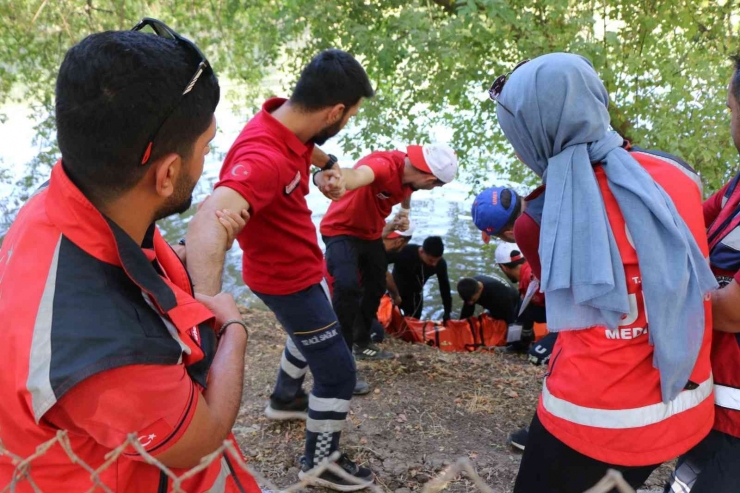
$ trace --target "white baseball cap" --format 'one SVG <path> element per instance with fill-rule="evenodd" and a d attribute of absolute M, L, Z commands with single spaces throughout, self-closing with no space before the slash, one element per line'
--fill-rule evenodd
<path fill-rule="evenodd" d="M 432 174 L 441 181 L 445 183 L 449 183 L 455 179 L 458 167 L 458 161 L 454 150 L 445 144 L 438 143 L 436 144 L 429 144 L 421 146 L 417 145 L 411 145 L 407 147 L 407 154 L 412 165 L 416 168 L 424 172 Z"/>
<path fill-rule="evenodd" d="M 516 243 L 500 243 L 495 250 L 495 263 L 500 264 L 506 264 L 523 260 L 525 259 Z"/>
<path fill-rule="evenodd" d="M 413 233 L 415 229 L 415 225 L 410 219 L 408 228 L 404 231 L 395 230 L 388 235 L 386 239 L 392 239 L 400 237 L 412 237 Z"/>

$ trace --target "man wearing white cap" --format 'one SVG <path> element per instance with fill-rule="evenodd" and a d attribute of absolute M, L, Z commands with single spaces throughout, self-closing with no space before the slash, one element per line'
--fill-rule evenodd
<path fill-rule="evenodd" d="M 384 247 L 386 253 L 394 253 L 399 251 L 409 243 L 415 230 L 415 223 L 414 223 L 406 218 L 406 224 L 400 225 L 398 224 L 403 220 L 406 213 L 400 211 L 396 216 L 401 216 L 398 221 L 395 220 L 388 223 L 384 229 L 382 236 Z M 404 230 L 400 229 L 405 226 Z"/>
<path fill-rule="evenodd" d="M 442 144 L 412 145 L 404 151 L 382 151 L 374 152 L 363 158 L 351 169 L 341 168 L 342 180 L 348 191 L 341 199 L 331 204 L 320 225 L 320 231 L 324 238 L 328 270 L 335 280 L 333 296 L 333 304 L 347 343 L 360 359 L 386 359 L 394 357 L 392 353 L 380 350 L 370 339 L 370 328 L 386 286 L 387 261 L 382 236 L 385 220 L 390 214 L 393 206 L 403 202 L 402 212 L 407 216 L 410 197 L 414 190 L 429 190 L 453 181 L 456 176 L 458 165 L 455 153 L 449 146 Z"/>

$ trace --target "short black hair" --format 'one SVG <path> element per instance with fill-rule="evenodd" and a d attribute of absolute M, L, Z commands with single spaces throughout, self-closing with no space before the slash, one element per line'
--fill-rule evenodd
<path fill-rule="evenodd" d="M 444 244 L 440 236 L 430 236 L 424 240 L 422 247 L 425 253 L 434 257 L 442 257 L 444 252 Z"/>
<path fill-rule="evenodd" d="M 324 50 L 314 57 L 303 70 L 289 101 L 308 111 L 314 111 L 340 104 L 345 104 L 345 111 L 354 106 L 364 97 L 369 98 L 374 96 L 374 91 L 367 74 L 358 61 L 349 53 L 336 49 Z"/>
<path fill-rule="evenodd" d="M 470 301 L 477 292 L 479 288 L 478 281 L 472 278 L 463 278 L 458 282 L 457 286 L 457 290 L 459 295 L 464 302 Z"/>
<path fill-rule="evenodd" d="M 506 188 L 501 191 L 500 196 L 500 202 L 503 208 L 507 210 L 510 206 L 513 199 L 518 196 L 515 192 L 507 188 Z M 514 225 L 520 214 L 522 201 L 523 200 L 519 199 L 518 204 L 518 210 L 513 211 L 513 212 L 509 217 L 506 223 L 502 226 L 501 231 L 506 231 L 512 229 Z"/>
<path fill-rule="evenodd" d="M 731 81 L 731 85 L 730 90 L 731 90 L 736 101 L 740 103 L 740 54 L 731 55 L 730 59 L 734 62 L 735 67 Z"/>
<path fill-rule="evenodd" d="M 514 268 L 526 262 L 526 258 L 520 258 L 519 260 L 512 262 L 499 264 L 501 265 L 508 268 Z M 513 255 L 517 255 L 521 253 L 513 249 L 512 254 Z"/>
<path fill-rule="evenodd" d="M 174 40 L 134 31 L 109 31 L 90 35 L 71 48 L 66 54 L 60 68 L 56 84 L 56 117 L 57 137 L 65 171 L 86 196 L 94 201 L 107 201 L 130 189 L 140 181 L 150 167 L 140 164 L 148 140 L 171 111 L 173 111 L 154 138 L 149 164 L 172 151 L 187 160 L 198 137 L 209 128 L 220 97 L 220 90 L 217 78 L 211 71 L 202 74 L 191 91 L 180 100 L 182 92 L 195 73 L 200 59 L 196 53 Z"/>

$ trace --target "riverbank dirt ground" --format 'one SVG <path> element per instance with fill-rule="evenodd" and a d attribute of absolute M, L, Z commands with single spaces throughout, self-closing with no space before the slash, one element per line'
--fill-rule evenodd
<path fill-rule="evenodd" d="M 358 362 L 358 370 L 375 390 L 368 395 L 353 399 L 347 429 L 342 438 L 343 449 L 376 473 L 378 483 L 384 490 L 399 493 L 419 490 L 449 464 L 462 457 L 468 458 L 480 476 L 497 492 L 511 492 L 521 456 L 506 444 L 507 434 L 529 423 L 535 408 L 545 370 L 528 363 L 524 357 L 499 353 L 448 353 L 423 345 L 387 339 L 383 346 L 397 355 L 394 360 L 372 363 Z M 284 488 L 297 482 L 297 460 L 302 452 L 304 429 L 303 422 L 271 422 L 264 417 L 263 411 L 274 384 L 285 336 L 271 312 L 243 309 L 244 318 L 250 327 L 250 344 L 245 375 L 243 401 L 234 432 L 251 466 L 279 487 Z M 476 491 L 474 483 L 460 476 L 446 487 L 449 492 Z M 658 490 L 671 468 L 665 464 L 651 478 L 645 488 Z M 309 375 L 307 389 L 312 385 Z"/>

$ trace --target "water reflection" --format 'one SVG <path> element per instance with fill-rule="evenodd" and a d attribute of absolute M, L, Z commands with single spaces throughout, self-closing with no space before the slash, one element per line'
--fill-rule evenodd
<path fill-rule="evenodd" d="M 488 274 L 498 271 L 494 266 L 492 246 L 483 245 L 470 217 L 470 186 L 462 170 L 456 181 L 432 191 L 418 191 L 413 194 L 411 216 L 417 226 L 412 242 L 421 244 L 427 236 L 436 235 L 443 237 L 450 281 L 454 292 L 458 280 L 462 277 L 483 273 Z M 212 144 L 213 151 L 207 158 L 204 169 L 204 174 L 195 191 L 194 204 L 200 201 L 211 191 L 226 152 L 241 130 L 246 121 L 252 116 L 247 111 L 231 105 L 221 104 L 217 109 L 218 132 Z M 23 175 L 24 165 L 39 149 L 32 144 L 34 132 L 28 109 L 23 105 L 15 107 L 3 107 L 11 119 L 0 126 L 3 132 L 12 131 L 14 145 L 0 151 L 0 160 L 12 164 L 10 170 L 18 179 Z M 264 308 L 262 304 L 241 281 L 241 251 L 236 244 L 228 253 L 224 271 L 224 287 L 235 295 L 238 300 L 251 307 Z M 173 243 L 184 237 L 187 226 L 195 210 L 195 205 L 184 214 L 160 221 L 160 227 L 165 237 Z M 442 319 L 443 309 L 436 278 L 431 278 L 425 287 L 423 316 L 427 318 Z M 309 206 L 313 212 L 312 219 L 317 228 L 330 202 L 312 186 L 308 199 Z M 351 166 L 354 161 L 344 154 L 334 138 L 324 146 L 324 150 L 338 156 L 342 166 Z M 458 316 L 462 302 L 453 291 L 453 316 Z M 448 140 L 448 133 L 438 129 L 433 132 L 441 140 Z M 0 187 L 0 193 L 5 196 L 11 192 L 7 187 Z M 37 182 L 42 184 L 49 176 L 37 176 Z M 497 181 L 493 174 L 487 181 L 489 185 Z M 396 149 L 405 149 L 404 143 L 397 143 Z M 360 131 L 350 125 L 346 132 Z M 2 228 L 0 228 L 0 246 L 2 243 Z M 319 242 L 323 250 L 323 244 L 317 234 Z"/>
<path fill-rule="evenodd" d="M 459 278 L 480 274 L 501 273 L 495 266 L 492 246 L 483 246 L 480 236 L 469 215 L 472 198 L 468 196 L 467 185 L 459 183 L 430 191 L 415 192 L 412 201 L 412 218 L 416 224 L 416 230 L 412 242 L 421 244 L 427 236 L 437 235 L 442 237 L 445 243 L 445 257 L 447 261 L 450 280 L 453 291 L 453 318 L 457 317 L 461 308 L 461 302 L 454 289 Z M 236 243 L 228 253 L 224 270 L 224 288 L 232 293 L 248 307 L 265 308 L 261 301 L 254 296 L 244 284 L 241 277 L 241 251 Z M 443 309 L 437 280 L 435 276 L 427 282 L 424 292 L 424 318 L 442 319 Z M 195 210 L 195 205 L 187 213 L 160 221 L 160 227 L 166 239 L 173 243 L 184 236 L 187 226 Z M 312 218 L 317 228 L 330 202 L 312 187 L 308 202 L 313 213 Z M 196 192 L 197 201 L 207 195 L 216 179 L 216 170 L 209 166 L 210 176 L 205 176 Z M 319 236 L 319 242 L 323 251 L 323 244 Z"/>

